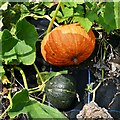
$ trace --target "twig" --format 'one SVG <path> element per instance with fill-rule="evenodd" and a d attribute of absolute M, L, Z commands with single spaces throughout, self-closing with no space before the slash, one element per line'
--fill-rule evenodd
<path fill-rule="evenodd" d="M 113 104 L 117 95 L 120 95 L 120 92 L 117 92 L 114 96 L 111 102 L 109 103 L 108 108 Z"/>

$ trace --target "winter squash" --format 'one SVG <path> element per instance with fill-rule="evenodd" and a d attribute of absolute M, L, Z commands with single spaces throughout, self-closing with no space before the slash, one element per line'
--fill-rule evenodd
<path fill-rule="evenodd" d="M 84 61 L 90 56 L 94 49 L 95 45 L 95 37 L 93 32 L 91 31 L 93 30 L 89 30 L 89 32 L 86 32 L 79 24 L 75 23 L 76 24 L 62 25 L 55 28 L 45 36 L 41 43 L 41 52 L 44 59 L 51 64 L 58 66 L 62 66 L 77 65 Z"/>
<path fill-rule="evenodd" d="M 63 75 L 59 75 L 53 78 L 46 83 L 45 90 L 47 97 L 48 101 L 55 107 L 59 109 L 66 109 L 70 107 L 75 98 L 76 94 L 76 86 L 75 79 L 70 75 L 67 74 Z"/>

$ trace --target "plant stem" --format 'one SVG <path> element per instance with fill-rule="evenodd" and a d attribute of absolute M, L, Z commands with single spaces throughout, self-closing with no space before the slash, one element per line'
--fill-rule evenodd
<path fill-rule="evenodd" d="M 11 108 L 12 106 L 12 101 L 11 94 L 12 88 L 9 90 L 8 97 L 10 104 Z"/>
<path fill-rule="evenodd" d="M 39 89 L 33 91 L 29 91 L 30 94 L 42 91 Z"/>
<path fill-rule="evenodd" d="M 47 32 L 48 34 L 51 30 L 54 22 L 57 14 L 61 5 L 61 0 L 60 0 L 58 5 L 57 6 L 56 11 L 55 9 L 55 13 L 51 21 L 50 22 L 49 26 L 48 27 Z"/>
<path fill-rule="evenodd" d="M 36 65 L 35 64 L 34 62 L 33 64 L 35 69 L 37 73 L 39 78 L 40 78 L 41 83 L 43 83 L 44 82 L 42 77 Z"/>
<path fill-rule="evenodd" d="M 92 91 L 93 95 L 92 101 L 94 102 L 95 98 L 95 93 L 96 91 L 100 86 L 103 81 L 105 75 L 105 71 L 103 67 L 102 69 L 102 74 L 101 72 L 102 76 L 102 80 L 100 81 L 99 82 L 95 89 Z M 104 46 L 104 51 L 102 59 L 102 63 L 103 62 L 105 61 L 107 49 L 106 48 L 106 43 L 105 40 L 103 44 Z"/>
<path fill-rule="evenodd" d="M 28 89 L 28 91 L 36 90 L 39 89 L 39 86 L 36 87 Z"/>
<path fill-rule="evenodd" d="M 46 98 L 46 94 L 44 93 L 42 101 L 42 103 L 44 103 Z"/>
<path fill-rule="evenodd" d="M 15 67 L 15 69 L 19 70 L 19 71 L 21 74 L 23 79 L 24 85 L 25 88 L 28 89 L 28 86 L 25 74 L 23 70 L 19 67 Z"/>
<path fill-rule="evenodd" d="M 41 92 L 39 91 L 43 92 L 44 90 L 45 84 L 43 82 L 42 84 L 38 86 L 38 89 L 31 91 L 28 92 L 30 93 Z"/>
<path fill-rule="evenodd" d="M 92 102 L 96 101 L 95 100 L 95 95 L 96 91 L 100 86 L 102 82 L 103 81 L 99 81 L 98 85 L 93 89 L 95 90 L 92 90 L 93 97 L 92 98 Z"/>

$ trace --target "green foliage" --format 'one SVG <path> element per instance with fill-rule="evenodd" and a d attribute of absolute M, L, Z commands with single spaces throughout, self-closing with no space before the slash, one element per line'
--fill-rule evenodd
<path fill-rule="evenodd" d="M 78 23 L 87 31 L 91 28 L 95 21 L 96 22 L 97 22 L 100 28 L 101 26 L 103 30 L 104 29 L 106 30 L 104 31 L 110 32 L 116 29 L 119 29 L 120 27 L 120 22 L 119 24 L 120 18 L 120 2 L 105 2 L 107 3 L 99 2 L 89 2 L 82 4 L 83 3 L 71 2 L 63 2 L 61 6 L 62 11 L 59 11 L 56 18 L 57 22 L 60 23 L 66 24 L 73 23 L 77 22 Z M 54 15 L 54 11 L 52 11 L 50 15 L 52 18 Z M 110 11 L 111 9 L 111 13 Z"/>
<path fill-rule="evenodd" d="M 3 30 L 2 37 L 2 49 L 3 47 L 2 57 L 6 64 L 11 62 L 11 61 L 15 59 L 19 62 L 21 62 L 26 65 L 30 65 L 30 64 L 34 63 L 36 57 L 35 54 L 35 44 L 38 38 L 37 32 L 35 30 L 34 26 L 33 26 L 23 18 L 26 18 L 24 17 L 31 16 L 35 18 L 39 17 L 38 15 L 42 16 L 43 15 L 47 14 L 46 10 L 47 11 L 53 7 L 55 3 L 44 2 L 46 3 L 31 3 L 19 4 L 17 3 L 12 6 L 9 7 L 7 6 L 11 4 L 7 2 L 2 5 L 0 9 L 3 10 L 3 25 L 5 29 Z M 120 7 L 120 2 L 108 2 L 104 3 L 100 2 L 94 2 L 96 3 L 89 2 L 83 3 L 85 2 L 78 2 L 73 1 L 69 2 L 62 2 L 61 4 L 61 8 L 58 12 L 56 18 L 57 22 L 63 24 L 76 23 L 74 22 L 80 23 L 80 24 L 87 32 L 91 28 L 95 21 L 97 24 L 108 32 L 110 32 L 116 29 L 120 29 L 120 22 L 119 24 L 120 15 L 119 11 Z M 50 14 L 51 17 L 53 17 L 55 12 L 53 9 Z"/>
<path fill-rule="evenodd" d="M 5 29 L 4 30 L 2 36 L 2 57 L 6 64 L 10 62 L 12 62 L 13 58 L 15 60 L 18 60 L 18 62 L 21 62 L 26 65 L 29 65 L 34 63 L 36 57 L 35 50 L 35 44 L 38 39 L 38 35 L 35 29 L 36 28 L 24 19 L 21 20 L 16 23 L 15 33 L 11 33 L 9 30 Z"/>
<path fill-rule="evenodd" d="M 114 31 L 112 30 L 119 29 L 120 27 L 120 21 L 119 23 L 120 19 L 120 9 L 119 5 L 120 7 L 120 2 L 107 2 L 105 5 L 104 12 L 100 15 L 99 20 L 99 22 L 107 32 Z"/>
<path fill-rule="evenodd" d="M 15 2 L 6 2 L 2 3 L 0 9 L 2 12 L 2 16 L 0 16 L 0 28 L 2 28 L 0 34 L 0 77 L 5 74 L 4 66 L 2 66 L 2 63 L 9 65 L 17 64 L 21 63 L 25 65 L 30 65 L 34 63 L 36 58 L 36 46 L 35 46 L 38 39 L 38 34 L 34 26 L 27 21 L 26 19 L 27 17 L 31 17 L 35 19 L 44 18 L 51 20 L 52 17 L 55 18 L 55 22 L 59 24 L 65 24 L 78 23 L 87 31 L 88 31 L 92 28 L 96 30 L 97 28 L 101 29 L 105 32 L 109 33 L 117 29 L 120 29 L 120 3 L 119 1 L 115 2 L 92 2 L 89 0 L 86 2 L 83 0 L 80 2 L 73 0 L 68 1 L 70 2 L 63 2 L 60 4 L 60 8 L 58 12 L 56 18 L 55 15 L 57 3 L 48 2 L 44 2 L 41 0 L 42 1 L 38 3 L 30 2 Z M 38 87 L 32 88 L 27 90 L 25 89 L 16 93 L 13 97 L 12 100 L 12 104 L 11 108 L 8 113 L 9 114 L 11 118 L 13 118 L 19 114 L 24 113 L 26 113 L 29 118 L 29 119 L 40 118 L 49 118 L 53 119 L 60 118 L 67 119 L 63 114 L 56 109 L 46 105 L 40 103 L 36 100 L 30 97 L 29 98 L 29 93 L 39 92 L 43 93 L 44 91 L 44 86 L 47 81 L 55 76 L 62 74 L 67 74 L 67 71 L 62 71 L 58 72 L 44 72 L 39 74 L 38 85 Z M 91 90 L 91 85 L 89 85 L 87 90 Z M 41 82 L 42 77 L 43 81 Z"/>
<path fill-rule="evenodd" d="M 26 113 L 29 119 L 32 120 L 36 118 L 44 118 L 48 119 L 46 118 L 52 119 L 63 118 L 61 119 L 67 120 L 67 118 L 60 112 L 56 109 L 51 107 L 38 102 L 38 101 L 33 98 L 29 97 L 28 91 L 26 89 L 22 89 L 24 90 L 18 92 L 13 96 L 12 100 L 12 104 L 11 108 L 12 107 L 9 111 L 8 113 L 11 119 L 12 118 L 13 118 L 18 115 L 22 113 Z"/>

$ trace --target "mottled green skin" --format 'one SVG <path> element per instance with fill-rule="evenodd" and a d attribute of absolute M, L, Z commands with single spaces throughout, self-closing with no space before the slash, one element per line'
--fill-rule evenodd
<path fill-rule="evenodd" d="M 76 87 L 74 78 L 69 75 L 61 75 L 57 76 L 48 81 L 46 85 L 45 89 L 47 96 L 49 102 L 55 107 L 59 109 L 67 109 L 69 106 L 70 108 L 70 106 L 74 99 L 76 95 Z"/>

